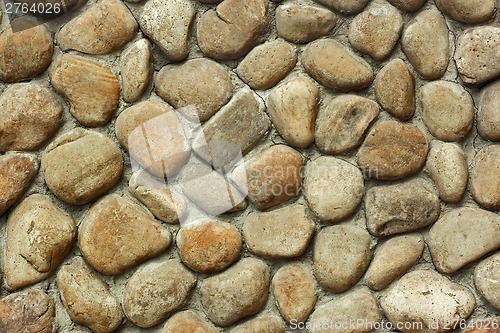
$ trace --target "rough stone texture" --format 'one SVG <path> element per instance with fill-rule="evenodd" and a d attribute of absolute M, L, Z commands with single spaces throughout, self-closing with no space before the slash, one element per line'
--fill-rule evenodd
<path fill-rule="evenodd" d="M 374 257 L 364 277 L 367 286 L 376 291 L 381 290 L 385 288 L 394 281 L 399 278 L 404 274 L 418 261 L 422 254 L 425 246 L 424 240 L 421 234 L 416 233 L 393 237 L 377 247 Z"/>
<path fill-rule="evenodd" d="M 498 252 L 485 259 L 478 264 L 475 269 L 474 276 L 474 282 L 476 287 L 481 294 L 492 306 L 498 310 L 500 310 L 500 288 L 498 288 L 499 281 L 498 278 L 500 275 L 500 252 Z"/>
<path fill-rule="evenodd" d="M 0 187 L 2 190 L 0 193 L 0 215 L 1 215 L 21 198 L 32 182 L 38 172 L 38 160 L 30 155 L 13 153 L 0 156 Z"/>
<path fill-rule="evenodd" d="M 201 284 L 200 289 L 201 301 L 206 313 L 212 322 L 219 326 L 226 327 L 236 322 L 241 319 L 257 313 L 263 308 L 267 300 L 270 281 L 270 273 L 269 268 L 263 261 L 252 258 L 246 258 L 241 260 L 233 266 L 224 272 L 204 280 Z"/>
<path fill-rule="evenodd" d="M 446 141 L 459 141 L 465 138 L 471 129 L 474 121 L 474 102 L 468 92 L 461 86 L 455 83 L 447 81 L 433 81 L 423 86 L 420 90 L 420 101 L 422 109 L 422 118 L 430 133 L 439 140 Z"/>
<path fill-rule="evenodd" d="M 51 35 L 48 29 L 40 22 L 34 19 L 27 17 L 21 17 L 13 20 L 7 28 L 0 33 L 0 80 L 11 83 L 16 82 L 34 77 L 40 74 L 47 69 L 52 59 L 53 51 L 53 44 Z"/>
<path fill-rule="evenodd" d="M 296 148 L 307 148 L 314 140 L 314 126 L 316 119 L 320 97 L 320 93 L 318 88 L 312 80 L 304 76 L 301 76 L 287 80 L 272 90 L 268 98 L 268 113 L 274 125 L 287 144 Z"/>
<path fill-rule="evenodd" d="M 269 19 L 268 14 L 268 0 L 256 0 L 252 1 L 240 0 L 225 0 L 214 9 L 210 9 L 204 13 L 198 21 L 197 32 L 197 38 L 198 44 L 202 52 L 209 57 L 223 60 L 236 59 L 246 54 L 256 45 L 258 41 L 264 34 L 268 26 Z"/>
<path fill-rule="evenodd" d="M 303 52 L 301 62 L 306 72 L 317 81 L 326 87 L 336 91 L 345 92 L 364 89 L 372 83 L 373 79 L 373 71 L 368 63 L 362 58 L 357 55 L 350 49 L 333 39 L 321 39 L 308 44 Z"/>
<path fill-rule="evenodd" d="M 68 313 L 74 322 L 89 327 L 94 333 L 109 333 L 115 330 L 121 323 L 123 316 L 119 301 L 115 297 L 109 290 L 107 284 L 103 281 L 89 268 L 81 257 L 76 257 L 71 263 L 62 267 L 57 274 L 57 285 L 60 291 L 61 298 Z"/>
<path fill-rule="evenodd" d="M 468 167 L 464 152 L 459 145 L 452 143 L 447 143 L 433 142 L 427 161 L 427 168 L 438 190 L 440 199 L 449 203 L 455 203 L 461 200 L 465 192 L 468 181 Z"/>
<path fill-rule="evenodd" d="M 131 103 L 137 101 L 145 91 L 149 84 L 153 74 L 152 57 L 152 44 L 146 39 L 140 39 L 132 44 L 124 50 L 120 57 L 120 68 L 122 93 L 123 99 L 127 102 Z"/>
<path fill-rule="evenodd" d="M 449 60 L 449 32 L 444 17 L 436 9 L 430 9 L 420 12 L 406 28 L 403 34 L 401 43 L 403 51 L 412 65 L 423 78 L 430 80 L 439 78 L 445 73 Z"/>
<path fill-rule="evenodd" d="M 376 98 L 383 109 L 392 115 L 402 120 L 408 120 L 413 116 L 416 108 L 415 83 L 415 78 L 403 60 L 398 58 L 392 60 L 380 70 L 375 79 L 374 84 L 374 90 Z"/>
<path fill-rule="evenodd" d="M 336 293 L 342 293 L 354 286 L 365 272 L 370 262 L 371 258 L 370 246 L 371 238 L 367 231 L 358 227 L 351 225 L 344 224 L 336 226 L 332 226 L 324 228 L 318 233 L 314 242 L 313 257 L 314 274 L 319 284 L 326 290 Z"/>
<path fill-rule="evenodd" d="M 245 164 L 247 181 L 248 197 L 254 206 L 261 211 L 282 203 L 299 195 L 302 183 L 301 175 L 301 171 L 303 167 L 303 159 L 299 152 L 285 145 L 276 145 L 269 148 L 249 161 Z"/>
<path fill-rule="evenodd" d="M 484 26 L 480 27 L 472 28 L 466 30 L 458 37 L 454 57 L 461 78 L 466 84 L 479 85 L 496 78 L 500 76 L 500 53 L 497 51 L 500 46 L 500 28 L 492 26 Z"/>
<path fill-rule="evenodd" d="M 171 236 L 168 230 L 154 220 L 143 210 L 138 206 L 116 194 L 112 194 L 105 197 L 91 207 L 80 224 L 78 238 L 79 247 L 86 260 L 98 271 L 107 275 L 118 275 L 167 249 L 171 242 Z"/>
<path fill-rule="evenodd" d="M 316 283 L 312 275 L 302 263 L 294 262 L 296 263 L 287 264 L 281 267 L 274 275 L 272 282 L 272 291 L 279 310 L 283 318 L 287 321 L 295 320 L 298 322 L 303 322 L 307 320 L 315 305 L 317 298 L 315 287 Z"/>
<path fill-rule="evenodd" d="M 196 11 L 191 1 L 187 0 L 152 0 L 146 2 L 138 19 L 141 30 L 163 51 L 167 58 L 173 61 L 180 61 L 186 58 L 189 52 L 188 47 L 188 43 L 190 36 L 190 29 L 196 13 Z"/>
<path fill-rule="evenodd" d="M 60 209 L 49 197 L 39 194 L 35 194 L 30 196 L 17 206 L 10 215 L 7 223 L 6 244 L 3 272 L 6 284 L 9 290 L 15 290 L 43 280 L 53 273 L 69 252 L 76 238 L 76 226 L 70 215 Z"/>
<path fill-rule="evenodd" d="M 379 110 L 377 103 L 369 99 L 355 95 L 343 95 L 331 101 L 325 108 L 321 109 L 316 120 L 316 125 L 315 142 L 317 147 L 326 154 L 340 154 L 358 147 L 362 142 L 368 128 L 375 120 L 378 116 Z"/>
<path fill-rule="evenodd" d="M 436 0 L 435 3 L 442 12 L 453 19 L 465 23 L 473 24 L 476 23 L 481 23 L 487 21 L 492 18 L 493 14 L 495 13 L 496 1 L 494 0 Z"/>
<path fill-rule="evenodd" d="M 381 320 L 381 314 L 378 308 L 376 299 L 372 293 L 366 288 L 362 288 L 353 291 L 320 306 L 316 308 L 310 319 L 312 328 L 309 332 L 314 333 L 340 333 L 344 332 L 363 333 L 373 331 L 368 328 Z M 331 328 L 336 323 L 342 324 L 352 322 L 361 322 L 361 325 L 354 325 L 354 328 L 345 329 Z"/>
<path fill-rule="evenodd" d="M 332 12 L 326 9 L 320 7 L 294 4 L 290 3 L 286 3 L 277 7 L 276 12 L 276 29 L 279 36 L 293 43 L 306 43 L 319 38 L 329 33 L 335 26 L 337 22 L 337 16 Z"/>
<path fill-rule="evenodd" d="M 205 321 L 195 312 L 191 310 L 187 310 L 185 311 L 179 312 L 172 316 L 166 323 L 161 332 L 164 333 L 217 333 L 221 332 L 211 324 Z"/>
<path fill-rule="evenodd" d="M 423 5 L 428 0 L 388 0 L 388 2 L 392 4 L 394 6 L 402 10 L 409 11 L 415 11 L 421 8 Z"/>
<path fill-rule="evenodd" d="M 372 2 L 366 9 L 352 20 L 349 30 L 349 40 L 355 49 L 362 53 L 367 54 L 379 61 L 388 57 L 395 46 L 400 36 L 404 23 L 403 18 L 399 11 L 388 3 L 376 2 Z"/>
<path fill-rule="evenodd" d="M 181 228 L 177 234 L 176 241 L 181 259 L 185 265 L 196 272 L 211 273 L 221 271 L 238 259 L 242 248 L 242 238 L 238 229 L 231 224 L 213 219 L 209 220 L 201 220 L 196 223 L 190 224 Z"/>
<path fill-rule="evenodd" d="M 314 0 L 317 2 L 335 10 L 343 14 L 350 15 L 355 14 L 363 10 L 366 6 L 370 0 Z"/>
<path fill-rule="evenodd" d="M 424 134 L 417 128 L 411 125 L 404 124 L 394 121 L 384 121 L 376 125 L 372 130 L 363 144 L 358 153 L 358 162 L 365 175 L 375 179 L 386 180 L 390 180 L 401 179 L 416 173 L 424 166 L 428 151 L 428 140 Z"/>
<path fill-rule="evenodd" d="M 437 194 L 428 183 L 418 179 L 414 179 L 403 183 L 383 186 L 376 186 L 367 191 L 365 199 L 365 208 L 367 223 L 367 227 L 370 233 L 376 236 L 386 236 L 415 230 L 423 228 L 432 224 L 437 220 L 440 214 L 440 202 Z"/>
<path fill-rule="evenodd" d="M 77 128 L 60 136 L 49 145 L 45 151 L 41 163 L 46 185 L 58 198 L 70 204 L 81 205 L 88 203 L 96 199 L 112 188 L 121 176 L 123 160 L 118 146 L 108 137 L 97 132 Z"/>
<path fill-rule="evenodd" d="M 478 131 L 483 138 L 492 141 L 500 141 L 500 114 L 498 111 L 497 107 L 500 103 L 500 81 L 496 81 L 485 88 L 482 92 L 478 116 Z"/>
<path fill-rule="evenodd" d="M 0 151 L 5 152 L 11 150 L 25 151 L 34 150 L 49 139 L 59 127 L 63 111 L 62 105 L 56 98 L 52 91 L 44 87 L 30 83 L 21 83 L 8 86 L 0 96 L 0 117 L 2 121 L 0 124 Z"/>
<path fill-rule="evenodd" d="M 176 260 L 173 259 L 148 263 L 140 268 L 130 277 L 124 290 L 123 303 L 123 309 L 125 314 L 128 319 L 137 326 L 144 328 L 152 327 L 161 323 L 168 315 L 182 306 L 187 298 L 191 289 L 195 284 L 197 279 L 193 273 L 192 273 Z"/>
<path fill-rule="evenodd" d="M 285 333 L 286 326 L 282 319 L 278 316 L 274 315 L 262 315 L 239 325 L 230 331 L 230 333 Z"/>
<path fill-rule="evenodd" d="M 242 230 L 246 245 L 251 252 L 259 256 L 275 258 L 292 258 L 302 255 L 305 251 L 314 233 L 314 223 L 308 216 L 305 206 L 298 204 L 295 204 L 268 212 L 254 212 L 247 216 Z"/>
<path fill-rule="evenodd" d="M 253 89 L 264 90 L 272 87 L 284 78 L 295 66 L 297 59 L 294 47 L 290 44 L 281 40 L 276 40 L 259 45 L 256 47 L 245 56 L 236 69 L 238 76 Z"/>
<path fill-rule="evenodd" d="M 304 196 L 308 206 L 317 218 L 323 222 L 328 224 L 339 222 L 350 216 L 355 212 L 361 201 L 364 193 L 364 182 L 363 177 L 359 169 L 355 166 L 343 160 L 332 157 L 322 156 L 307 163 L 304 176 Z"/>
<path fill-rule="evenodd" d="M 428 235 L 427 242 L 435 267 L 441 272 L 446 273 L 451 273 L 455 272 L 467 264 L 480 258 L 489 252 L 493 251 L 500 248 L 500 239 L 498 236 L 500 232 L 500 217 L 493 213 L 475 208 L 462 207 L 453 210 L 443 215 L 433 226 L 430 230 Z"/>
<path fill-rule="evenodd" d="M 409 323 L 406 328 L 400 330 L 406 333 L 427 332 L 443 332 L 446 327 L 453 327 L 456 322 L 468 318 L 473 311 L 476 303 L 474 296 L 469 289 L 459 284 L 454 283 L 432 270 L 415 270 L 405 275 L 399 280 L 392 285 L 381 301 L 381 306 L 389 320 L 395 325 L 398 323 Z M 410 323 L 422 323 L 423 329 L 419 329 Z"/>
<path fill-rule="evenodd" d="M 120 89 L 118 79 L 108 67 L 94 60 L 81 56 L 69 54 L 63 54 L 56 58 L 51 66 L 50 75 L 50 80 L 53 87 L 70 102 L 71 106 L 70 112 L 83 126 L 92 127 L 99 127 L 109 122 L 113 116 L 118 106 L 120 93 Z"/>
<path fill-rule="evenodd" d="M 185 63 L 178 65 L 167 65 L 160 70 L 157 76 L 155 84 L 157 94 L 167 102 L 176 108 L 179 108 L 190 105 L 195 105 L 200 121 L 206 121 L 231 99 L 233 91 L 233 85 L 227 70 L 221 65 L 209 59 L 200 58 L 186 61 Z"/>
<path fill-rule="evenodd" d="M 485 208 L 492 210 L 500 210 L 500 145 L 491 145 L 482 149 L 476 154 L 472 168 L 470 182 L 471 186 L 470 190 L 475 201 Z"/>
<path fill-rule="evenodd" d="M 103 54 L 110 53 L 119 49 L 133 39 L 138 30 L 138 25 L 134 17 L 122 1 L 118 0 L 101 0 L 86 10 L 79 16 L 73 19 L 64 25 L 58 33 L 57 38 L 58 44 L 62 51 L 69 50 L 75 50 L 89 54 Z"/>
<path fill-rule="evenodd" d="M 54 329 L 53 325 L 55 314 L 55 308 L 52 299 L 42 291 L 38 289 L 29 289 L 6 296 L 0 300 L 0 329 L 4 332 L 37 333 L 52 333 Z"/>

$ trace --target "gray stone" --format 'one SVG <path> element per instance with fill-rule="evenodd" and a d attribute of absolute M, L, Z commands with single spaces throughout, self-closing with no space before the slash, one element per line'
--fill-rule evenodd
<path fill-rule="evenodd" d="M 474 273 L 474 282 L 477 289 L 481 294 L 492 306 L 498 310 L 500 310 L 500 288 L 498 288 L 498 278 L 500 275 L 500 252 L 498 252 L 480 262 L 476 267 Z"/>
<path fill-rule="evenodd" d="M 484 139 L 492 141 L 500 141 L 500 114 L 497 107 L 500 103 L 500 81 L 496 81 L 482 90 L 478 115 L 478 131 Z"/>
<path fill-rule="evenodd" d="M 481 149 L 474 158 L 471 174 L 470 181 L 471 186 L 470 190 L 474 200 L 484 207 L 491 210 L 500 210 L 500 145 L 490 145 Z"/>
<path fill-rule="evenodd" d="M 120 68 L 122 88 L 122 96 L 125 101 L 131 103 L 137 101 L 145 91 L 149 84 L 153 74 L 152 59 L 152 48 L 151 44 L 148 40 L 143 38 L 135 42 L 122 52 L 120 58 Z"/>
<path fill-rule="evenodd" d="M 496 2 L 495 0 L 435 0 L 435 3 L 439 9 L 446 15 L 456 20 L 464 23 L 473 24 L 481 23 L 487 21 L 492 18 L 495 12 Z"/>

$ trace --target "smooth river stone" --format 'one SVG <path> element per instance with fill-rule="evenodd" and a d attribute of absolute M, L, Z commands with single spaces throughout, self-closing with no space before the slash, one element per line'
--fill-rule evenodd
<path fill-rule="evenodd" d="M 265 315 L 260 315 L 241 324 L 237 326 L 229 332 L 232 333 L 285 333 L 286 326 L 283 320 L 279 316 L 271 314 L 269 315 L 263 314 Z"/>
<path fill-rule="evenodd" d="M 435 3 L 441 12 L 453 19 L 464 23 L 473 24 L 481 23 L 489 20 L 495 14 L 496 0 L 434 0 Z"/>
<path fill-rule="evenodd" d="M 496 81 L 490 85 L 489 85 L 482 90 L 478 115 L 478 131 L 483 138 L 492 141 L 500 142 L 500 112 L 498 112 L 498 105 L 500 105 L 500 81 Z"/>
<path fill-rule="evenodd" d="M 125 101 L 131 103 L 138 100 L 147 88 L 154 72 L 152 62 L 152 45 L 148 40 L 143 38 L 133 43 L 122 52 L 120 58 L 120 68 L 122 88 L 122 96 Z"/>
<path fill-rule="evenodd" d="M 399 9 L 411 12 L 411 11 L 415 11 L 421 8 L 427 0 L 388 0 L 388 2 Z"/>
<path fill-rule="evenodd" d="M 352 15 L 357 13 L 363 10 L 369 2 L 371 0 L 314 0 L 317 2 L 335 10 L 343 14 L 348 15 Z"/>
<path fill-rule="evenodd" d="M 474 273 L 474 282 L 477 289 L 481 294 L 492 306 L 498 310 L 500 310 L 500 288 L 498 288 L 500 272 L 500 252 L 498 252 L 481 261 L 476 267 Z"/>
<path fill-rule="evenodd" d="M 470 181 L 471 187 L 470 189 L 474 200 L 484 207 L 491 210 L 500 210 L 500 145 L 491 145 L 483 148 L 476 154 L 472 168 Z"/>
<path fill-rule="evenodd" d="M 216 328 L 210 323 L 203 319 L 195 312 L 191 310 L 185 310 L 175 314 L 167 320 L 161 332 L 162 333 L 220 333 L 220 330 Z"/>

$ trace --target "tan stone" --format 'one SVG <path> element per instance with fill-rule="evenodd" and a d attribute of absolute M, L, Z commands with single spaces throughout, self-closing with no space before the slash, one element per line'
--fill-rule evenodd
<path fill-rule="evenodd" d="M 186 61 L 185 63 L 178 65 L 167 65 L 160 70 L 157 76 L 155 84 L 157 94 L 167 102 L 176 108 L 179 108 L 190 105 L 194 105 L 201 121 L 206 121 L 231 99 L 233 88 L 227 69 L 221 65 L 211 60 L 203 58 L 199 58 Z"/>
<path fill-rule="evenodd" d="M 480 258 L 489 252 L 493 251 L 500 248 L 500 239 L 498 236 L 500 232 L 500 216 L 491 212 L 475 208 L 462 207 L 453 210 L 443 215 L 433 226 L 430 230 L 427 239 L 427 243 L 435 266 L 438 271 L 449 274 L 455 272 L 467 264 Z"/>
<path fill-rule="evenodd" d="M 256 47 L 245 56 L 236 69 L 236 72 L 240 78 L 252 88 L 258 90 L 264 90 L 272 87 L 284 78 L 295 66 L 297 59 L 294 47 L 290 44 L 281 40 L 275 40 L 273 41 L 264 43 Z"/>
<path fill-rule="evenodd" d="M 500 333 L 500 317 L 491 317 L 493 318 L 488 318 L 476 320 L 470 322 L 466 329 L 462 330 L 462 333 Z"/>
<path fill-rule="evenodd" d="M 278 316 L 274 315 L 261 315 L 245 322 L 237 326 L 229 332 L 232 333 L 285 333 L 286 326 L 282 319 Z"/>
<path fill-rule="evenodd" d="M 326 6 L 342 13 L 342 14 L 349 15 L 355 14 L 363 10 L 369 2 L 369 0 L 314 0 L 317 2 Z"/>
<path fill-rule="evenodd" d="M 2 121 L 0 124 L 0 151 L 5 152 L 11 150 L 34 150 L 49 139 L 59 127 L 63 111 L 62 105 L 56 98 L 53 92 L 47 88 L 31 83 L 21 83 L 11 85 L 4 90 L 0 97 L 0 117 Z"/>
<path fill-rule="evenodd" d="M 364 89 L 372 83 L 373 79 L 373 71 L 368 63 L 362 58 L 357 55 L 347 47 L 332 39 L 322 39 L 311 43 L 304 50 L 301 61 L 306 72 L 312 77 L 327 88 L 341 92 L 345 92 Z"/>
<path fill-rule="evenodd" d="M 185 311 L 179 312 L 172 316 L 166 323 L 161 332 L 164 333 L 191 333 L 195 332 L 198 333 L 218 333 L 221 331 L 214 327 L 211 323 L 207 322 L 200 317 L 197 313 L 191 310 L 187 310 Z"/>
<path fill-rule="evenodd" d="M 276 29 L 278 35 L 288 41 L 295 43 L 306 43 L 319 38 L 329 33 L 335 26 L 337 22 L 337 16 L 332 12 L 326 9 L 320 7 L 294 4 L 290 3 L 286 3 L 277 7 L 275 16 L 276 20 Z"/>
<path fill-rule="evenodd" d="M 182 227 L 177 234 L 176 241 L 181 259 L 185 265 L 196 272 L 209 273 L 217 272 L 223 270 L 238 259 L 242 248 L 242 238 L 240 233 L 236 227 L 228 223 L 212 219 L 205 219 Z"/>
<path fill-rule="evenodd" d="M 496 81 L 482 90 L 478 115 L 478 131 L 483 138 L 492 141 L 500 141 L 500 114 L 497 107 L 500 103 L 500 81 Z"/>
<path fill-rule="evenodd" d="M 40 74 L 47 69 L 51 61 L 53 53 L 53 44 L 51 35 L 48 29 L 41 22 L 26 16 L 14 19 L 6 29 L 0 33 L 0 80 L 10 83 L 16 82 L 34 77 Z"/>
<path fill-rule="evenodd" d="M 71 263 L 62 267 L 58 272 L 56 281 L 60 292 L 63 303 L 69 315 L 74 322 L 88 327 L 95 333 L 109 333 L 115 330 L 121 324 L 123 316 L 120 304 L 113 294 L 111 294 L 107 285 L 101 278 L 89 268 L 81 257 L 76 257 Z"/>
<path fill-rule="evenodd" d="M 392 5 L 402 10 L 409 11 L 415 11 L 421 8 L 427 0 L 388 0 Z"/>
<path fill-rule="evenodd" d="M 315 281 L 313 276 L 303 264 L 297 262 L 282 266 L 274 275 L 272 282 L 272 290 L 276 303 L 281 314 L 286 321 L 296 320 L 298 322 L 305 322 L 314 308 L 317 298 L 315 287 Z"/>
<path fill-rule="evenodd" d="M 420 171 L 425 163 L 429 147 L 427 138 L 419 129 L 411 125 L 403 124 L 396 121 L 385 121 L 377 124 L 372 130 L 363 144 L 358 153 L 358 162 L 365 175 L 375 179 L 388 180 L 401 179 L 416 173 Z"/>
<path fill-rule="evenodd" d="M 69 54 L 63 54 L 56 58 L 52 64 L 50 72 L 50 79 L 53 87 L 70 102 L 71 106 L 70 112 L 83 126 L 92 127 L 99 127 L 109 122 L 113 116 L 118 106 L 120 93 L 119 83 L 117 78 L 109 68 L 94 60 L 80 56 Z"/>
<path fill-rule="evenodd" d="M 240 0 L 224 0 L 215 9 L 210 9 L 204 13 L 198 21 L 197 32 L 197 39 L 199 47 L 204 54 L 209 57 L 222 60 L 236 59 L 246 54 L 256 45 L 258 41 L 265 33 L 269 23 L 268 10 L 268 0 L 256 0 L 252 1 Z"/>
<path fill-rule="evenodd" d="M 134 17 L 122 1 L 118 0 L 103 0 L 98 2 L 83 12 L 82 14 L 65 24 L 58 33 L 57 38 L 58 45 L 63 51 L 71 49 L 90 54 L 105 54 L 110 53 L 119 49 L 134 38 L 138 30 L 138 25 Z"/>
<path fill-rule="evenodd" d="M 476 267 L 474 273 L 474 282 L 477 289 L 481 294 L 492 306 L 498 310 L 500 310 L 500 290 L 498 287 L 498 278 L 500 275 L 500 252 L 498 252 L 480 262 Z"/>
<path fill-rule="evenodd" d="M 0 156 L 0 187 L 2 190 L 0 193 L 0 215 L 1 215 L 21 198 L 32 182 L 38 172 L 38 161 L 36 158 L 29 155 L 13 153 Z"/>
<path fill-rule="evenodd" d="M 491 145 L 482 149 L 476 154 L 472 168 L 470 181 L 471 187 L 470 189 L 474 200 L 484 207 L 491 210 L 500 210 L 500 145 Z"/>
<path fill-rule="evenodd" d="M 392 60 L 380 70 L 375 79 L 374 84 L 374 90 L 376 98 L 384 110 L 388 112 L 392 115 L 402 120 L 409 120 L 413 115 L 416 108 L 415 83 L 415 78 L 403 60 L 398 58 Z"/>
<path fill-rule="evenodd" d="M 120 197 L 116 193 L 105 197 L 91 207 L 80 224 L 78 237 L 79 247 L 85 258 L 93 268 L 106 275 L 118 275 L 135 266 L 166 250 L 171 242 L 171 236 L 168 230 L 154 220 L 143 210 L 138 206 L 127 200 Z"/>
<path fill-rule="evenodd" d="M 121 176 L 123 167 L 123 161 L 119 148 L 109 137 L 97 132 L 77 128 L 60 136 L 47 147 L 42 158 L 42 171 L 44 175 L 46 185 L 58 198 L 70 204 L 81 205 L 91 202 L 105 193 L 114 186 Z"/>
<path fill-rule="evenodd" d="M 146 39 L 140 39 L 132 44 L 120 54 L 120 66 L 122 94 L 124 101 L 131 103 L 137 101 L 145 91 L 149 84 L 153 74 L 152 57 L 152 47 L 150 42 Z"/>
<path fill-rule="evenodd" d="M 485 22 L 492 18 L 495 12 L 496 2 L 495 0 L 436 0 L 435 2 L 438 8 L 446 15 L 458 21 L 465 23 L 473 24 Z"/>

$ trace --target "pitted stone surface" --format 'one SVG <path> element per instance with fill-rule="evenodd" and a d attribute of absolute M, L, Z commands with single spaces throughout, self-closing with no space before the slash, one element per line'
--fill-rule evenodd
<path fill-rule="evenodd" d="M 458 21 L 471 24 L 476 23 L 481 23 L 489 20 L 494 15 L 496 4 L 496 0 L 486 0 L 482 1 L 476 0 L 436 0 L 435 3 L 440 10 L 446 15 Z"/>

